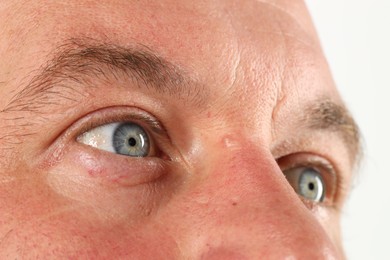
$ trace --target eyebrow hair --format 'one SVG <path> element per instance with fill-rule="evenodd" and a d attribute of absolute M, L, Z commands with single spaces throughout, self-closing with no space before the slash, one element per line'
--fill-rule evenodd
<path fill-rule="evenodd" d="M 2 111 L 26 111 L 39 113 L 47 109 L 47 105 L 55 105 L 59 103 L 61 98 L 77 102 L 74 97 L 76 93 L 83 95 L 81 91 L 70 84 L 63 84 L 64 81 L 71 81 L 75 83 L 87 83 L 91 85 L 91 79 L 100 78 L 109 81 L 109 77 L 117 79 L 122 76 L 133 81 L 137 87 L 149 89 L 161 94 L 173 96 L 176 98 L 183 99 L 197 105 L 203 104 L 207 96 L 201 85 L 194 80 L 180 68 L 155 54 L 145 46 L 139 45 L 133 48 L 126 48 L 111 44 L 96 44 L 92 39 L 69 39 L 67 43 L 57 48 L 56 53 L 28 84 L 12 98 L 10 103 Z"/>
<path fill-rule="evenodd" d="M 53 56 L 40 70 L 37 74 L 22 90 L 15 94 L 11 101 L 1 112 L 22 111 L 40 113 L 48 113 L 48 106 L 61 105 L 61 99 L 77 103 L 78 99 L 73 96 L 76 94 L 85 95 L 79 88 L 72 85 L 62 83 L 69 81 L 83 85 L 94 85 L 91 81 L 97 78 L 109 81 L 110 77 L 117 79 L 123 76 L 133 81 L 137 87 L 149 89 L 155 92 L 184 100 L 198 106 L 207 103 L 207 89 L 194 80 L 181 68 L 160 57 L 145 46 L 141 45 L 127 48 L 112 44 L 97 43 L 92 39 L 71 39 L 57 48 Z M 358 126 L 345 108 L 328 99 L 322 99 L 303 109 L 304 115 L 303 121 L 311 128 L 318 130 L 330 130 L 340 134 L 349 150 L 353 161 L 359 161 L 361 154 L 360 134 Z"/>
<path fill-rule="evenodd" d="M 350 156 L 353 162 L 359 163 L 362 155 L 361 142 L 361 137 L 359 128 L 347 109 L 343 106 L 337 104 L 329 99 L 325 98 L 311 104 L 304 109 L 305 114 L 303 121 L 311 128 L 317 130 L 329 130 L 338 133 L 342 138 L 350 153 Z"/>

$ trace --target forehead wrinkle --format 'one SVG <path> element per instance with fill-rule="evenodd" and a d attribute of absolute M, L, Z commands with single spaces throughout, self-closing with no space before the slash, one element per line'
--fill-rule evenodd
<path fill-rule="evenodd" d="M 20 111 L 41 112 L 46 106 L 68 101 L 79 101 L 75 94 L 83 96 L 85 92 L 77 85 L 88 85 L 97 78 L 107 82 L 113 78 L 117 80 L 124 77 L 131 80 L 139 88 L 143 87 L 160 94 L 187 100 L 200 106 L 206 96 L 203 90 L 196 89 L 201 87 L 178 67 L 159 57 L 144 46 L 140 45 L 135 48 L 126 48 L 112 44 L 99 43 L 92 39 L 71 39 L 65 44 L 59 47 L 54 56 L 30 82 L 30 83 L 14 96 L 3 111 Z M 78 84 L 66 84 L 70 81 Z"/>

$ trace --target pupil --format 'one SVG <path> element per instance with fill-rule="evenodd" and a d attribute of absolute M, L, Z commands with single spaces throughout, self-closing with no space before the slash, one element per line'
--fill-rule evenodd
<path fill-rule="evenodd" d="M 308 184 L 308 188 L 311 190 L 314 190 L 315 186 L 312 182 Z"/>
<path fill-rule="evenodd" d="M 135 138 L 129 138 L 128 143 L 129 145 L 133 147 L 134 146 L 136 145 L 136 141 Z"/>

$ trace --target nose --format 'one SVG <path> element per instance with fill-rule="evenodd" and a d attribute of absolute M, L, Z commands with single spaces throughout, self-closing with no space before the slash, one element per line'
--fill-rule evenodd
<path fill-rule="evenodd" d="M 286 180 L 272 155 L 267 149 L 257 148 L 252 144 L 244 145 L 241 141 L 238 145 L 227 145 L 220 149 L 216 148 L 194 173 L 194 181 L 189 184 L 191 191 L 186 194 L 180 222 L 185 224 L 179 227 L 184 234 L 184 254 L 186 259 L 340 259 L 339 255 L 324 229 L 314 215 L 301 201 Z"/>

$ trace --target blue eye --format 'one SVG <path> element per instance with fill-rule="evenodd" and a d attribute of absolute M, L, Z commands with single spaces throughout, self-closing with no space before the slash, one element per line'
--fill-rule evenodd
<path fill-rule="evenodd" d="M 308 167 L 299 167 L 290 169 L 283 171 L 287 179 L 296 192 L 304 198 L 316 202 L 321 202 L 325 199 L 326 191 L 325 183 L 322 177 L 320 172 L 312 168 Z"/>
<path fill-rule="evenodd" d="M 133 157 L 144 157 L 149 155 L 151 146 L 149 137 L 145 130 L 139 124 L 127 122 L 128 123 L 111 123 L 94 128 L 84 133 L 77 138 L 79 142 L 96 148 L 110 152 Z"/>
<path fill-rule="evenodd" d="M 149 154 L 149 139 L 145 131 L 140 126 L 133 123 L 125 123 L 117 126 L 113 135 L 113 145 L 116 152 L 120 154 L 125 155 L 136 157 L 143 157 Z"/>

